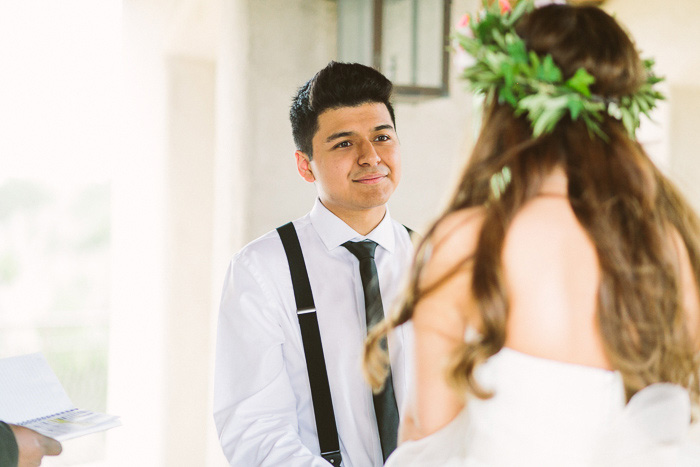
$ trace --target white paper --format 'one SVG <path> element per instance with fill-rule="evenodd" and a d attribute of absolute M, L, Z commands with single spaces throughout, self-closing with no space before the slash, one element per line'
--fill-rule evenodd
<path fill-rule="evenodd" d="M 0 420 L 8 423 L 25 426 L 55 439 L 64 440 L 120 425 L 118 417 L 77 409 L 73 405 L 65 391 L 43 355 L 38 353 L 9 358 L 0 359 Z"/>
<path fill-rule="evenodd" d="M 45 418 L 23 423 L 22 425 L 47 436 L 61 441 L 108 429 L 122 424 L 117 417 L 85 410 L 73 409 L 73 410 Z"/>

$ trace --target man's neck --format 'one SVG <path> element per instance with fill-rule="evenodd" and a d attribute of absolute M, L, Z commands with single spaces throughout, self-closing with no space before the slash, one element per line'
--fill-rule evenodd
<path fill-rule="evenodd" d="M 333 206 L 330 207 L 324 204 L 327 209 L 358 233 L 364 236 L 368 234 L 380 224 L 386 214 L 386 205 L 379 206 L 365 210 L 346 210 Z"/>

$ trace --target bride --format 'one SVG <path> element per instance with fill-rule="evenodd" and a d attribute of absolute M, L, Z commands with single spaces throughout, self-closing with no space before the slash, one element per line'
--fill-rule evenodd
<path fill-rule="evenodd" d="M 670 181 L 658 170 L 634 137 L 641 113 L 647 113 L 662 96 L 654 90 L 653 62 L 641 60 L 632 41 L 614 19 L 598 8 L 549 5 L 536 9 L 526 0 L 512 7 L 502 0 L 459 31 L 460 48 L 475 57 L 462 76 L 486 96 L 481 133 L 451 202 L 420 244 L 410 284 L 398 313 L 368 338 L 365 365 L 371 384 L 381 386 L 386 366 L 381 344 L 388 329 L 411 321 L 415 332 L 415 378 L 412 401 L 403 409 L 398 448 L 386 463 L 391 466 L 541 466 L 700 465 L 700 453 L 686 442 L 692 404 L 698 402 L 700 375 L 698 360 L 700 316 L 700 220 Z"/>

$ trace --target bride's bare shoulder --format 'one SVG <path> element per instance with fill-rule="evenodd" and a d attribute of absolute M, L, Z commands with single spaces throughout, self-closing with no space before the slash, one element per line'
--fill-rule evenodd
<path fill-rule="evenodd" d="M 445 256 L 456 260 L 463 259 L 473 254 L 480 233 L 484 218 L 485 212 L 483 207 L 474 207 L 459 210 L 451 213 L 440 220 L 436 225 L 431 244 L 433 255 Z"/>
<path fill-rule="evenodd" d="M 457 211 L 449 214 L 438 221 L 433 232 L 429 238 L 429 249 L 426 263 L 421 275 L 420 283 L 424 290 L 430 289 L 437 284 L 449 285 L 450 283 L 467 281 L 470 274 L 470 261 L 476 248 L 484 217 L 483 208 L 470 208 Z M 459 286 L 460 290 L 464 290 L 463 286 Z"/>
<path fill-rule="evenodd" d="M 413 322 L 416 333 L 424 337 L 426 332 L 447 340 L 450 346 L 463 342 L 465 330 L 468 324 L 477 322 L 472 312 L 475 308 L 471 292 L 472 263 L 471 259 L 475 251 L 484 216 L 483 208 L 472 208 L 453 212 L 438 221 L 428 239 L 429 247 L 426 260 L 419 277 L 419 285 L 422 295 L 413 313 Z"/>

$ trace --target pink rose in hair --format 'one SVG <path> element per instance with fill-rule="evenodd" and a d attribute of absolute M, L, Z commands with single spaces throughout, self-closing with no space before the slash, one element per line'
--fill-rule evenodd
<path fill-rule="evenodd" d="M 499 5 L 501 10 L 501 14 L 511 11 L 512 8 L 510 4 L 509 0 L 499 0 Z"/>
<path fill-rule="evenodd" d="M 466 14 L 464 14 L 460 20 L 457 25 L 457 29 L 461 29 L 469 26 L 470 20 L 470 16 L 467 12 Z"/>
<path fill-rule="evenodd" d="M 470 23 L 471 19 L 469 14 L 465 14 L 456 25 L 456 32 L 464 36 L 473 37 L 473 31 L 471 30 Z"/>

